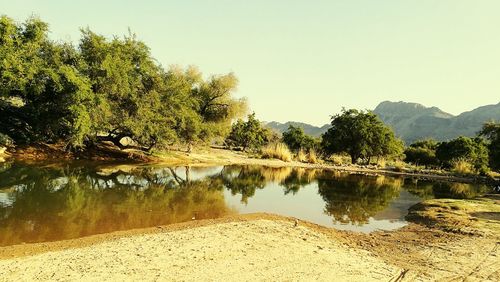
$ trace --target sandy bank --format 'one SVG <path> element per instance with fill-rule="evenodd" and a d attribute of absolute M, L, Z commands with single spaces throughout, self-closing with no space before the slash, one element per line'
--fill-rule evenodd
<path fill-rule="evenodd" d="M 414 224 L 396 231 L 365 234 L 340 231 L 301 221 L 295 226 L 295 219 L 269 214 L 249 214 L 211 220 L 201 220 L 152 228 L 115 232 L 65 241 L 20 245 L 0 248 L 0 281 L 62 280 L 67 281 L 112 281 L 121 280 L 192 281 L 196 280 L 211 281 L 307 281 L 311 280 L 332 281 L 500 281 L 500 247 L 496 237 L 486 236 L 469 236 L 441 231 Z"/>
<path fill-rule="evenodd" d="M 295 226 L 291 222 L 263 220 L 258 220 L 223 223 L 195 228 L 120 238 L 85 247 L 44 253 L 32 256 L 4 260 L 0 261 L 0 280 L 6 281 L 19 280 L 92 280 L 96 281 L 109 280 L 170 280 L 179 281 L 190 280 L 217 281 L 240 280 L 244 281 L 265 280 L 298 280 L 347 281 L 387 281 L 400 275 L 401 268 L 386 263 L 369 252 L 364 250 L 350 248 L 338 241 L 332 240 L 326 235 L 304 226 Z"/>

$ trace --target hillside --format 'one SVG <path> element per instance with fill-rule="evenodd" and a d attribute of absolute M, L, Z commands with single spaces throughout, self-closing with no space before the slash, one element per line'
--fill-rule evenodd
<path fill-rule="evenodd" d="M 461 136 L 475 136 L 485 122 L 493 120 L 500 121 L 500 104 L 483 106 L 456 116 L 450 114 L 443 111 L 436 107 L 426 107 L 420 104 L 403 102 L 392 102 L 386 101 L 379 104 L 374 111 L 383 121 L 394 129 L 397 136 L 401 138 L 407 143 L 426 138 L 432 138 L 440 141 L 447 140 Z"/>
<path fill-rule="evenodd" d="M 385 123 L 393 128 L 397 136 L 401 138 L 408 144 L 420 139 L 431 138 L 440 141 L 452 139 L 462 135 L 465 136 L 475 136 L 485 122 L 493 120 L 500 121 L 500 103 L 493 105 L 489 105 L 483 106 L 456 116 L 443 111 L 436 107 L 426 107 L 417 103 L 383 101 L 373 110 Z M 289 125 L 299 126 L 303 129 L 305 133 L 313 136 L 318 137 L 329 128 L 328 124 L 321 127 L 314 126 L 306 123 L 298 122 L 288 122 L 284 123 L 274 122 L 264 124 L 277 132 L 282 133 L 288 129 Z"/>
<path fill-rule="evenodd" d="M 266 126 L 279 133 L 282 133 L 286 131 L 290 125 L 291 125 L 302 128 L 306 134 L 316 137 L 320 137 L 323 132 L 324 134 L 329 127 L 328 123 L 321 127 L 319 127 L 305 123 L 299 122 L 295 122 L 291 121 L 284 123 L 274 121 L 272 122 L 265 123 L 265 127 Z"/>

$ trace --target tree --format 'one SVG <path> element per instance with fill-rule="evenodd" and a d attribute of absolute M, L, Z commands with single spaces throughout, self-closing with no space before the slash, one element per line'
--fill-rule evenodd
<path fill-rule="evenodd" d="M 311 136 L 305 134 L 302 128 L 290 125 L 287 130 L 283 133 L 282 137 L 282 141 L 293 151 L 297 152 L 301 149 L 308 151 L 317 147 L 317 141 Z"/>
<path fill-rule="evenodd" d="M 482 129 L 478 135 L 484 137 L 488 140 L 489 158 L 490 164 L 493 169 L 500 170 L 500 123 L 488 122 L 483 125 Z"/>
<path fill-rule="evenodd" d="M 260 121 L 255 118 L 255 113 L 249 114 L 246 122 L 240 119 L 233 125 L 230 133 L 226 139 L 226 143 L 233 146 L 237 146 L 242 147 L 243 151 L 249 148 L 251 149 L 255 149 L 259 148 L 268 143 L 270 134 L 271 135 L 270 131 L 262 126 Z"/>
<path fill-rule="evenodd" d="M 488 150 L 483 139 L 479 138 L 471 138 L 462 136 L 447 142 L 441 142 L 436 149 L 436 155 L 441 164 L 446 167 L 451 167 L 453 162 L 459 160 L 465 160 L 471 163 L 477 171 L 482 172 L 487 171 L 488 167 Z"/>
<path fill-rule="evenodd" d="M 81 58 L 71 45 L 53 42 L 48 39 L 48 25 L 37 18 L 30 18 L 22 24 L 16 24 L 12 19 L 2 16 L 0 20 L 0 109 L 3 113 L 0 117 L 0 132 L 10 136 L 18 143 L 26 143 L 40 141 L 54 141 L 63 137 L 68 143 L 77 145 L 82 144 L 84 137 L 90 130 L 89 108 L 92 108 L 90 84 L 88 78 L 81 74 L 78 69 L 81 65 Z"/>
<path fill-rule="evenodd" d="M 36 18 L 28 19 L 24 24 L 18 24 L 3 15 L 0 19 L 0 112 L 0 135 L 12 138 L 16 143 L 51 142 L 66 142 L 68 148 L 84 147 L 100 141 L 110 141 L 121 148 L 125 148 L 121 141 L 125 136 L 134 141 L 134 147 L 145 150 L 177 143 L 187 143 L 220 141 L 229 133 L 232 121 L 246 112 L 246 100 L 233 97 L 238 81 L 234 74 L 210 76 L 206 81 L 195 66 L 184 69 L 173 66 L 166 72 L 152 56 L 149 47 L 131 33 L 123 37 L 106 38 L 88 29 L 82 30 L 82 37 L 77 47 L 70 44 L 54 42 L 48 39 L 48 25 Z"/>
<path fill-rule="evenodd" d="M 424 140 L 415 142 L 405 149 L 404 153 L 405 155 L 405 161 L 411 163 L 418 165 L 432 166 L 436 166 L 439 162 L 436 156 L 436 151 L 438 144 L 437 142 L 431 139 L 427 139 L 429 140 Z"/>
<path fill-rule="evenodd" d="M 393 131 L 388 127 L 373 113 L 369 111 L 365 112 L 352 109 L 349 110 L 343 109 L 341 114 L 338 114 L 332 117 L 331 127 L 327 132 L 322 135 L 322 140 L 321 144 L 323 151 L 327 154 L 339 153 L 344 152 L 350 155 L 352 164 L 359 159 L 365 159 L 368 163 L 372 157 L 398 155 L 402 153 L 403 145 L 401 141 L 395 138 Z"/>

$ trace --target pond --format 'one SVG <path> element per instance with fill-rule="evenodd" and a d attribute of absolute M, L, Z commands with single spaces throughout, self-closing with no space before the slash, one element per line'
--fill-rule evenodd
<path fill-rule="evenodd" d="M 407 224 L 405 220 L 408 208 L 424 199 L 435 198 L 470 198 L 489 191 L 487 186 L 458 183 L 423 181 L 409 178 L 341 173 L 336 171 L 285 167 L 279 168 L 255 166 L 176 167 L 145 165 L 72 162 L 52 164 L 34 164 L 8 163 L 0 164 L 0 246 L 27 243 L 61 240 L 120 230 L 149 227 L 200 219 L 217 218 L 232 214 L 266 212 L 295 217 L 329 227 L 362 232 L 397 229 Z"/>

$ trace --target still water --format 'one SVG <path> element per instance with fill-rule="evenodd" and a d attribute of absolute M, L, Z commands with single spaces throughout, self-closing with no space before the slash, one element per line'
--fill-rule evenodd
<path fill-rule="evenodd" d="M 488 191 L 486 186 L 457 183 L 418 181 L 414 179 L 341 173 L 336 171 L 295 168 L 274 168 L 257 166 L 177 167 L 81 163 L 35 164 L 5 163 L 0 165 L 0 246 L 67 239 L 114 231 L 155 226 L 198 219 L 216 218 L 237 213 L 269 212 L 289 216 L 340 229 L 367 232 L 379 229 L 390 230 L 404 226 L 408 208 L 424 199 L 435 198 L 471 198 Z"/>

